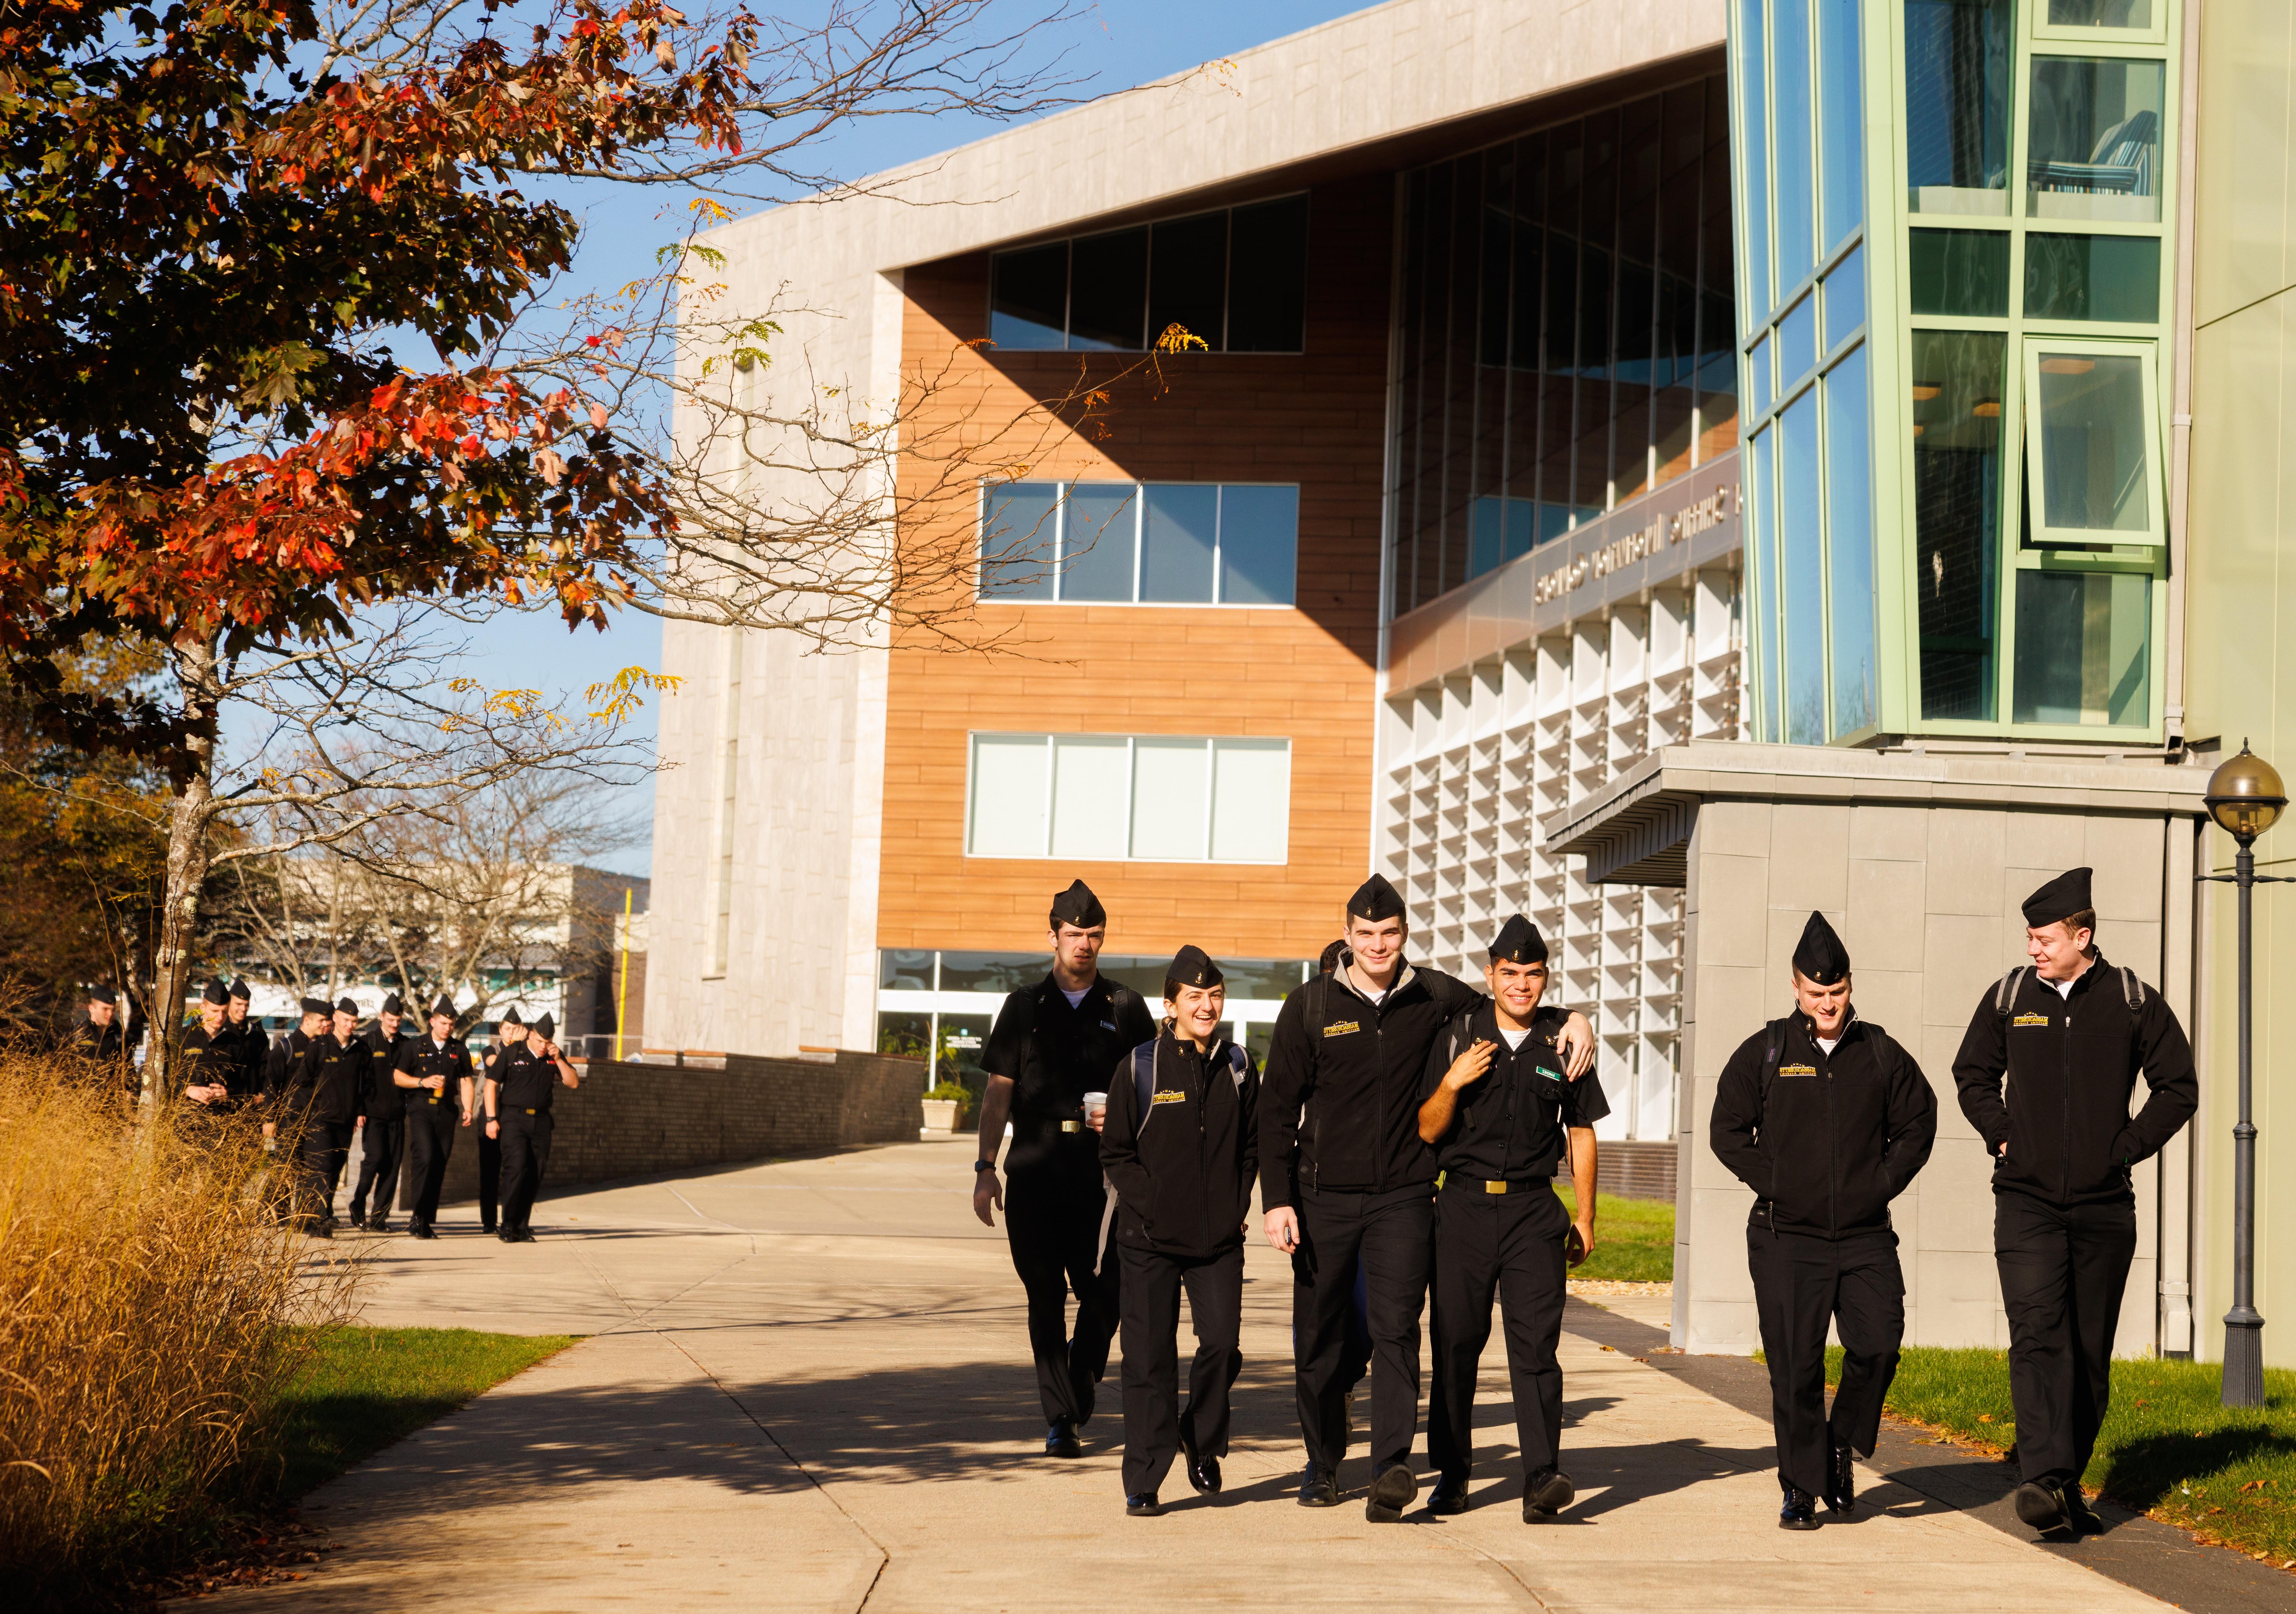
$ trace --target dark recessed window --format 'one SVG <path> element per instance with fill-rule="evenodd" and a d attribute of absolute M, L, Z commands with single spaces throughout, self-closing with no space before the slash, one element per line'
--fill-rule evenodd
<path fill-rule="evenodd" d="M 1308 199 L 1303 193 L 1232 209 L 1226 209 L 992 255 L 990 338 L 996 347 L 1016 349 L 1145 350 L 1176 324 L 1215 352 L 1299 352 L 1303 350 Z"/>
<path fill-rule="evenodd" d="M 1916 315 L 2005 316 L 2008 312 L 2009 235 L 2001 231 L 1915 229 L 1910 232 L 1910 310 Z"/>
<path fill-rule="evenodd" d="M 2160 240 L 2152 237 L 2035 234 L 2026 235 L 2024 313 L 2027 318 L 2092 320 L 2151 324 L 2160 320 Z"/>

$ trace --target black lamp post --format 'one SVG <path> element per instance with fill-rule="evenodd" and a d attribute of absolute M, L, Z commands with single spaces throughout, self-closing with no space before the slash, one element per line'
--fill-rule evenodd
<path fill-rule="evenodd" d="M 2238 981 L 2237 1039 L 2238 1118 L 2234 1131 L 2234 1233 L 2233 1305 L 2224 1319 L 2226 1332 L 2221 1389 L 2222 1405 L 2257 1408 L 2264 1404 L 2261 1336 L 2264 1320 L 2253 1305 L 2255 1138 L 2251 1101 L 2251 910 L 2253 884 L 2290 878 L 2255 875 L 2253 841 L 2272 824 L 2288 802 L 2277 771 L 2251 752 L 2244 739 L 2242 752 L 2220 765 L 2212 774 L 2204 801 L 2213 819 L 2238 842 L 2234 875 L 2202 875 L 2201 879 L 2230 880 L 2238 890 Z"/>

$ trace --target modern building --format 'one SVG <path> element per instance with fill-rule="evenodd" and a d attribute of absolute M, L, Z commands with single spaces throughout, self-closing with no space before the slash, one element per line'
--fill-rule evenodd
<path fill-rule="evenodd" d="M 903 423 L 890 541 L 905 555 L 964 554 L 966 620 L 995 650 L 954 654 L 914 633 L 826 655 L 791 636 L 673 626 L 665 655 L 685 690 L 664 712 L 650 1041 L 773 1054 L 806 1045 L 930 1047 L 961 1077 L 1003 990 L 1041 973 L 1046 898 L 1079 875 L 1107 899 L 1117 971 L 1148 989 L 1181 941 L 1229 961 L 1236 1029 L 1255 1042 L 1338 925 L 1341 897 L 1374 867 L 1406 890 L 1417 952 L 1439 968 L 1475 969 L 1486 931 L 1521 910 L 1557 944 L 1560 995 L 1597 1022 L 1614 1139 L 1672 1151 L 1678 1168 L 1677 1340 L 1707 1350 L 1751 1344 L 1740 1187 L 1703 1147 L 1713 1080 L 1733 1045 L 1786 1004 L 1786 957 L 1809 909 L 1832 914 L 1857 959 L 1860 1007 L 1918 1051 L 1946 1118 L 1936 1161 L 1899 1207 L 1914 1337 L 1950 1344 L 2002 1340 L 1984 1161 L 1951 1098 L 1952 1052 L 1988 985 L 2022 956 L 2019 897 L 2062 866 L 2096 865 L 2103 947 L 2157 982 L 2197 1033 L 2207 1092 L 2199 1124 L 2136 1178 L 2145 1238 L 2120 1331 L 2123 1349 L 2216 1354 L 2228 1289 L 2229 904 L 2194 880 L 2228 856 L 2199 806 L 2208 766 L 2243 733 L 2277 750 L 2284 544 L 2296 198 L 2287 119 L 2296 41 L 2267 7 L 2172 0 L 1394 0 L 1205 69 L 999 134 L 817 206 L 777 209 L 718 233 L 733 305 L 782 327 L 750 396 Z M 2267 1209 L 2260 1295 L 2296 1297 L 2296 1204 Z M 2270 1018 L 2274 928 L 2265 933 L 2261 1047 L 2296 1036 Z"/>

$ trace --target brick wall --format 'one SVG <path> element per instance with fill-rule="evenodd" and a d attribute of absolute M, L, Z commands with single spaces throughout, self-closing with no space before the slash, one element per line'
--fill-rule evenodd
<path fill-rule="evenodd" d="M 921 1122 L 920 1095 L 926 1085 L 922 1061 L 840 1051 L 832 1061 L 733 1056 L 683 1065 L 594 1060 L 582 1066 L 582 1086 L 557 1091 L 553 1110 L 554 1131 L 545 1190 L 871 1143 L 915 1140 Z M 442 1203 L 468 1203 L 477 1199 L 479 1122 L 458 1135 L 442 1192 Z M 411 1206 L 411 1187 L 403 1173 L 399 1208 Z"/>

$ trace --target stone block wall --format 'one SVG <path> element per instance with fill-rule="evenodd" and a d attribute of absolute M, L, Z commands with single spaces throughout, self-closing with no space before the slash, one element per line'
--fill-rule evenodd
<path fill-rule="evenodd" d="M 557 1090 L 553 1109 L 554 1137 L 545 1192 L 584 1184 L 873 1143 L 915 1140 L 921 1122 L 920 1095 L 927 1085 L 923 1061 L 840 1050 L 832 1059 L 727 1056 L 683 1064 L 593 1060 L 581 1066 L 581 1086 Z M 477 1200 L 480 1127 L 457 1135 L 441 1204 L 467 1204 Z M 411 1186 L 402 1173 L 399 1208 L 411 1207 Z"/>

